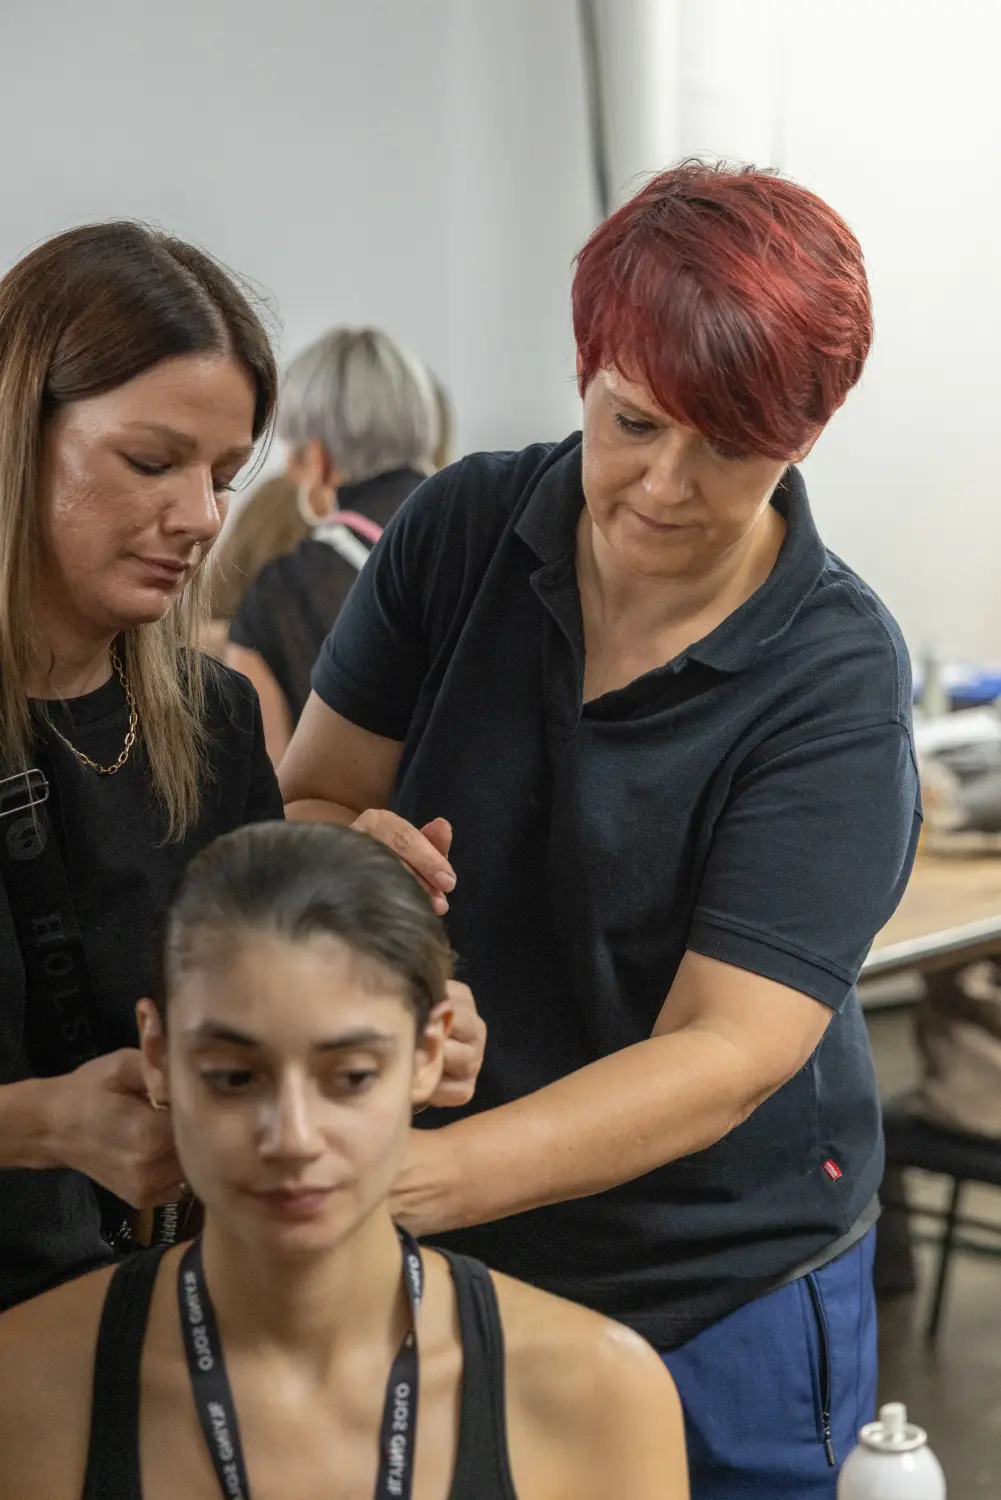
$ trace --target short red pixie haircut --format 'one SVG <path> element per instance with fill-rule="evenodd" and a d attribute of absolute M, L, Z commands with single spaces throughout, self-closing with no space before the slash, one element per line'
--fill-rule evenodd
<path fill-rule="evenodd" d="M 571 300 L 583 391 L 601 368 L 615 367 L 625 378 L 644 382 L 659 406 L 678 421 L 699 430 L 723 452 L 788 460 L 810 443 L 859 379 L 872 341 L 871 305 L 861 246 L 845 222 L 815 194 L 770 172 L 689 161 L 657 176 L 596 229 L 577 257 Z"/>

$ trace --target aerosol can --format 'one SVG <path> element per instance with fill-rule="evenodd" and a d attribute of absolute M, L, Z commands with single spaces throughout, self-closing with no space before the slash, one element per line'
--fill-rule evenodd
<path fill-rule="evenodd" d="M 908 1422 L 906 1406 L 898 1403 L 884 1405 L 880 1410 L 879 1419 L 861 1429 L 859 1444 L 850 1454 L 842 1468 L 837 1485 L 837 1500 L 946 1500 L 947 1492 L 945 1478 L 940 1465 L 928 1446 L 926 1432 L 921 1428 Z"/>

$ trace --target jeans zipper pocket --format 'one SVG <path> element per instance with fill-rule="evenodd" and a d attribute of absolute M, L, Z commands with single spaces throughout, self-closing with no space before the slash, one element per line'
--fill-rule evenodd
<path fill-rule="evenodd" d="M 831 1468 L 837 1466 L 831 1427 L 832 1375 L 829 1331 L 821 1293 L 814 1272 L 806 1274 L 805 1279 L 814 1311 L 818 1338 L 818 1367 L 819 1373 L 822 1439 L 828 1463 Z"/>

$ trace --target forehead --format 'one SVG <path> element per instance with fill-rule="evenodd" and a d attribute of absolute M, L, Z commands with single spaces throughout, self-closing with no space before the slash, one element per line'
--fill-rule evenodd
<path fill-rule="evenodd" d="M 171 987 L 170 1006 L 171 1029 L 189 1030 L 210 1021 L 251 1032 L 274 1046 L 297 1045 L 330 1032 L 363 1024 L 378 1024 L 382 1030 L 405 1031 L 410 1018 L 403 979 L 334 938 L 322 934 L 300 941 L 290 941 L 275 934 L 257 933 L 241 936 L 228 950 L 217 947 L 191 964 Z"/>
<path fill-rule="evenodd" d="M 113 389 L 68 405 L 61 414 L 66 429 L 83 431 L 103 429 L 110 424 L 160 427 L 174 430 L 196 442 L 204 439 L 246 449 L 251 445 L 256 394 L 249 373 L 234 359 L 228 355 L 204 353 L 166 359 Z"/>

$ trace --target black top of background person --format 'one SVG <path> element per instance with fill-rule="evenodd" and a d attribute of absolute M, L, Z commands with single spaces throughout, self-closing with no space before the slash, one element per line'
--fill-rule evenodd
<path fill-rule="evenodd" d="M 321 647 L 357 577 L 359 571 L 329 545 L 308 535 L 291 551 L 267 564 L 248 588 L 229 630 L 231 642 L 257 652 L 268 666 L 288 702 L 293 721 L 297 721 L 309 695 L 311 673 Z M 359 483 L 340 486 L 337 497 L 339 510 L 356 512 L 384 527 L 424 476 L 413 469 L 398 469 Z M 335 524 L 338 516 L 335 510 L 328 519 Z"/>
<path fill-rule="evenodd" d="M 96 777 L 54 736 L 46 734 L 46 756 L 57 784 L 58 813 L 49 805 L 100 1005 L 99 1032 L 104 1051 L 137 1045 L 135 1001 L 151 988 L 152 929 L 189 857 L 219 834 L 246 823 L 282 817 L 281 798 L 265 748 L 257 698 L 244 677 L 214 663 L 208 671 L 207 729 L 209 740 L 209 767 L 199 819 L 181 841 L 165 842 L 165 814 L 157 804 L 141 746 L 114 777 Z M 0 1310 L 111 1258 L 101 1234 L 96 1200 L 87 1179 L 73 1170 L 0 1170 Z M 4 891 L 0 884 L 0 1084 L 58 1071 L 45 1056 L 30 1055 L 31 995 L 25 995 L 23 966 Z M 79 749 L 101 763 L 112 762 L 122 746 L 128 715 L 121 683 L 113 676 L 105 685 L 82 697 L 46 706 L 53 719 Z"/>
<path fill-rule="evenodd" d="M 798 471 L 788 471 L 773 499 L 788 521 L 779 561 L 758 591 L 705 638 L 627 687 L 583 705 L 583 634 L 573 552 L 582 498 L 579 436 L 512 454 L 477 454 L 426 482 L 396 517 L 361 576 L 315 668 L 313 686 L 329 707 L 369 731 L 405 742 L 394 808 L 417 827 L 438 815 L 452 822 L 459 885 L 450 897 L 449 932 L 490 1033 L 472 1113 L 523 1095 L 650 1034 L 687 947 L 812 995 L 836 1012 L 814 1059 L 718 1145 L 594 1198 L 572 1201 L 441 1237 L 441 1243 L 631 1324 L 662 1349 L 675 1346 L 815 1257 L 852 1229 L 871 1203 L 883 1171 L 876 1085 L 854 984 L 873 937 L 896 906 L 911 868 L 921 816 L 910 729 L 910 661 L 895 623 L 871 590 L 821 543 Z"/>

